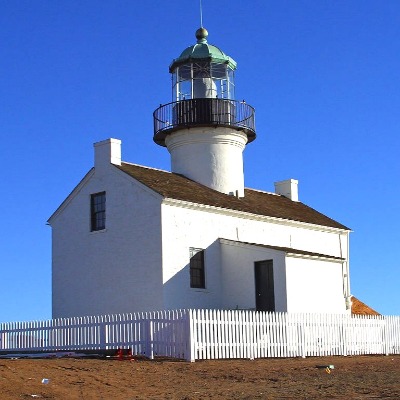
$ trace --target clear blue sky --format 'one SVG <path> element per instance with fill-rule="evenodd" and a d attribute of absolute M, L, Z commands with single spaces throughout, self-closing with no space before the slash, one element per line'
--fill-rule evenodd
<path fill-rule="evenodd" d="M 273 191 L 273 182 L 289 178 L 298 179 L 300 200 L 351 228 L 351 289 L 353 294 L 382 313 L 400 315 L 400 265 L 397 250 L 400 240 L 399 228 L 400 168 L 400 2 L 396 0 L 374 1 L 337 0 L 333 1 L 203 0 L 204 26 L 209 30 L 209 40 L 237 61 L 236 88 L 237 99 L 244 99 L 256 108 L 257 138 L 245 151 L 245 178 L 247 187 Z M 171 101 L 171 84 L 167 66 L 184 48 L 194 43 L 194 32 L 200 26 L 198 0 L 143 1 L 95 0 L 0 0 L 0 128 L 1 192 L 0 263 L 1 267 L 0 322 L 51 318 L 51 228 L 45 225 L 48 218 L 93 164 L 92 143 L 111 137 L 123 139 L 123 160 L 169 170 L 169 153 L 152 142 L 152 113 L 160 104 Z"/>

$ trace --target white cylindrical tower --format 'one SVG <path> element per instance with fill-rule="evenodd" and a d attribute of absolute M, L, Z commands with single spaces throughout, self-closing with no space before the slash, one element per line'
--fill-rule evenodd
<path fill-rule="evenodd" d="M 244 102 L 234 101 L 234 73 L 237 63 L 218 48 L 207 43 L 208 32 L 203 28 L 196 31 L 197 43 L 183 51 L 181 55 L 171 63 L 170 70 L 172 77 L 172 103 L 160 106 L 154 113 L 154 140 L 157 144 L 167 147 L 171 155 L 171 166 L 172 172 L 178 173 L 220 192 L 244 197 L 243 152 L 245 145 L 255 139 L 254 109 Z"/>

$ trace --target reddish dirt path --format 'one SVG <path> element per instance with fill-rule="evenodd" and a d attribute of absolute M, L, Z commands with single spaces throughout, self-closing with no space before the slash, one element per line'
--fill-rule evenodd
<path fill-rule="evenodd" d="M 88 400 L 95 399 L 129 400 L 134 399 L 178 399 L 182 400 L 207 399 L 380 399 L 400 399 L 400 356 L 361 356 L 357 357 L 338 357 L 295 359 L 276 359 L 201 361 L 193 363 L 173 361 L 149 361 L 145 360 L 129 361 L 102 359 L 54 359 L 12 360 L 0 359 L 0 399 L 63 399 L 67 400 L 82 399 Z M 330 373 L 315 366 L 331 364 L 335 367 Z M 48 384 L 40 383 L 44 377 L 50 380 Z"/>

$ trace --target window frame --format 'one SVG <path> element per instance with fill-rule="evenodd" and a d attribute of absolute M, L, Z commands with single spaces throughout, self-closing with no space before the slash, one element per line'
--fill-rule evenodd
<path fill-rule="evenodd" d="M 106 191 L 94 193 L 90 195 L 90 231 L 93 232 L 101 231 L 106 229 Z M 100 198 L 100 202 L 95 201 Z"/>
<path fill-rule="evenodd" d="M 189 250 L 190 259 L 189 262 L 190 288 L 195 289 L 206 289 L 206 285 L 205 262 L 205 250 L 200 248 L 195 248 L 191 247 Z"/>

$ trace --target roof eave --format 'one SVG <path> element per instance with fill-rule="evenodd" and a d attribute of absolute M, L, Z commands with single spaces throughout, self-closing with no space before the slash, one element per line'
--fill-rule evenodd
<path fill-rule="evenodd" d="M 96 168 L 92 167 L 85 175 L 69 194 L 66 198 L 53 213 L 49 218 L 46 223 L 51 226 L 52 223 L 62 211 L 69 203 L 78 193 L 86 184 L 93 175 Z"/>
<path fill-rule="evenodd" d="M 238 210 L 199 203 L 190 202 L 188 201 L 175 199 L 170 197 L 164 196 L 163 204 L 180 206 L 186 208 L 192 208 L 201 209 L 212 210 L 223 213 L 233 216 L 245 217 L 250 219 L 261 220 L 268 220 L 269 222 L 303 227 L 305 226 L 311 229 L 320 231 L 339 232 L 344 232 L 349 233 L 352 231 L 345 227 L 341 228 L 324 225 L 315 224 L 307 222 L 299 221 L 293 219 L 289 219 L 258 214 Z"/>
<path fill-rule="evenodd" d="M 169 67 L 169 72 L 172 73 L 174 72 L 176 68 L 180 66 L 188 63 L 199 62 L 209 62 L 209 63 L 213 62 L 219 64 L 227 64 L 232 70 L 236 70 L 237 66 L 237 64 L 234 60 L 229 57 L 225 58 L 218 58 L 210 56 L 208 57 L 196 57 L 190 56 L 182 59 L 178 58 L 179 59 L 174 59 L 170 66 Z"/>

